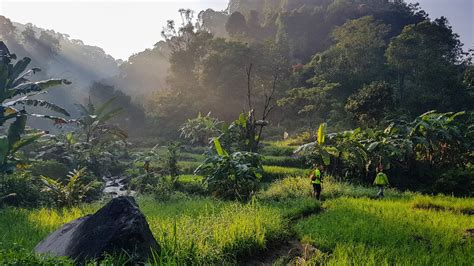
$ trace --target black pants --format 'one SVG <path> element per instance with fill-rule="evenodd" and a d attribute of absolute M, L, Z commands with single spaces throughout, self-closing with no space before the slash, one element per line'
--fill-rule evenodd
<path fill-rule="evenodd" d="M 378 192 L 376 197 L 379 198 L 383 198 L 384 196 L 384 187 L 385 189 L 384 185 L 377 185 L 378 189 Z"/>
<path fill-rule="evenodd" d="M 315 196 L 318 200 L 320 200 L 320 196 L 321 194 L 322 188 L 321 184 L 313 184 L 313 188 Z"/>

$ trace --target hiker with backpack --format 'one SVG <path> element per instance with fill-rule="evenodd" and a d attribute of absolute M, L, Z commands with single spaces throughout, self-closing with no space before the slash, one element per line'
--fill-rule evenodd
<path fill-rule="evenodd" d="M 388 177 L 383 171 L 383 166 L 381 165 L 379 165 L 376 169 L 377 174 L 373 183 L 375 185 L 378 187 L 378 192 L 376 196 L 376 198 L 383 198 L 384 196 L 384 191 L 385 187 L 389 185 Z"/>
<path fill-rule="evenodd" d="M 314 171 L 312 171 L 310 175 L 311 183 L 313 187 L 313 197 L 314 197 L 318 200 L 320 200 L 322 188 L 322 175 L 321 171 L 323 170 L 323 167 L 318 165 L 314 165 Z"/>

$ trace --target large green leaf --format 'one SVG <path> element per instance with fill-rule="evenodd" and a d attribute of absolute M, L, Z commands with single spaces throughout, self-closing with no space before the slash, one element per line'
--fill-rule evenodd
<path fill-rule="evenodd" d="M 10 74 L 10 81 L 13 85 L 13 83 L 18 77 L 20 77 L 20 74 L 24 72 L 31 61 L 31 59 L 27 57 L 25 57 L 22 59 L 17 61 Z"/>
<path fill-rule="evenodd" d="M 14 81 L 11 85 L 11 87 L 15 87 L 21 84 L 29 81 L 27 78 L 28 76 L 36 74 L 36 73 L 41 71 L 42 70 L 38 68 L 34 68 L 27 71 L 17 78 Z"/>
<path fill-rule="evenodd" d="M 35 134 L 30 134 L 22 137 L 20 140 L 13 144 L 12 149 L 10 153 L 13 154 L 19 150 L 20 149 L 34 142 L 38 139 L 42 137 L 45 134 L 43 133 L 33 133 Z"/>
<path fill-rule="evenodd" d="M 223 149 L 220 142 L 218 138 L 214 138 L 213 143 L 214 141 L 215 148 L 219 156 L 226 156 L 229 154 L 224 150 Z"/>
<path fill-rule="evenodd" d="M 96 115 L 101 116 L 113 103 L 117 98 L 118 97 L 112 97 L 112 98 L 108 100 L 100 106 L 100 107 L 95 110 L 95 114 L 98 114 Z"/>
<path fill-rule="evenodd" d="M 98 118 L 100 122 L 100 123 L 104 123 L 118 115 L 123 112 L 123 108 L 118 108 L 111 111 L 101 115 Z"/>
<path fill-rule="evenodd" d="M 325 130 L 326 124 L 322 123 L 324 124 L 321 124 L 318 130 L 317 136 L 317 140 L 319 145 L 324 145 L 325 141 Z"/>
<path fill-rule="evenodd" d="M 35 107 L 38 106 L 43 107 L 66 116 L 70 116 L 70 114 L 64 109 L 55 104 L 42 100 L 32 99 L 28 99 L 26 95 L 25 97 L 6 103 L 5 106 L 13 106 L 21 104 Z"/>
<path fill-rule="evenodd" d="M 10 97 L 14 97 L 20 95 L 27 94 L 33 92 L 39 92 L 47 89 L 51 87 L 62 85 L 67 85 L 71 84 L 71 82 L 67 80 L 63 79 L 51 79 L 49 80 L 42 81 L 36 82 L 29 82 L 23 83 L 9 90 L 9 95 Z"/>
<path fill-rule="evenodd" d="M 26 115 L 38 118 L 48 119 L 53 121 L 55 125 L 59 125 L 71 123 L 76 122 L 76 120 L 67 120 L 63 118 L 54 116 L 47 115 L 35 114 L 28 114 Z"/>
<path fill-rule="evenodd" d="M 325 150 L 323 149 L 322 148 L 320 152 L 321 156 L 321 157 L 323 161 L 324 165 L 329 166 L 331 162 L 331 158 L 330 154 Z"/>

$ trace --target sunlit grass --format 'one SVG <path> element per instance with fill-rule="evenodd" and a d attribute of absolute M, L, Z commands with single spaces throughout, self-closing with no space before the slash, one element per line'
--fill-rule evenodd
<path fill-rule="evenodd" d="M 455 213 L 466 214 L 470 214 L 470 215 L 474 214 L 474 200 L 465 199 L 446 196 L 441 195 L 435 196 L 424 196 L 418 195 L 420 196 L 415 197 L 411 204 L 413 208 L 421 209 L 425 209 L 441 211 L 450 211 Z"/>
<path fill-rule="evenodd" d="M 289 232 L 288 217 L 317 208 L 314 201 L 298 202 L 288 202 L 254 201 L 247 203 L 227 202 L 209 198 L 195 197 L 183 200 L 160 203 L 151 198 L 145 197 L 139 199 L 139 204 L 149 223 L 152 231 L 162 248 L 161 259 L 178 264 L 196 263 L 200 264 L 228 262 L 233 263 L 241 256 L 248 256 L 266 248 L 267 243 L 288 237 Z M 0 210 L 0 232 L 1 238 L 0 250 L 11 252 L 12 245 L 18 247 L 17 252 L 18 257 L 27 256 L 37 243 L 50 233 L 62 225 L 77 218 L 95 212 L 102 204 L 94 204 L 82 207 L 60 210 L 43 209 L 31 210 L 8 208 Z"/>
<path fill-rule="evenodd" d="M 263 167 L 264 173 L 264 177 L 265 181 L 271 181 L 277 179 L 281 179 L 290 176 L 304 176 L 308 175 L 310 170 L 298 168 L 289 167 L 273 166 L 264 165 Z"/>
<path fill-rule="evenodd" d="M 296 157 L 280 156 L 264 156 L 263 159 L 263 163 L 266 165 L 273 166 L 294 167 L 303 167 L 304 165 L 304 160 L 301 158 Z"/>
<path fill-rule="evenodd" d="M 321 257 L 319 262 L 328 265 L 470 265 L 474 259 L 474 246 L 472 237 L 463 237 L 463 232 L 470 228 L 474 228 L 474 220 L 471 216 L 428 210 L 419 210 L 411 208 L 411 201 L 405 198 L 381 200 L 373 200 L 366 198 L 340 198 L 328 201 L 324 205 L 326 211 L 319 215 L 313 216 L 297 224 L 296 229 L 300 238 L 305 242 L 309 243 L 331 255 Z M 466 200 L 472 202 L 471 198 Z M 309 264 L 317 263 L 314 261 Z"/>

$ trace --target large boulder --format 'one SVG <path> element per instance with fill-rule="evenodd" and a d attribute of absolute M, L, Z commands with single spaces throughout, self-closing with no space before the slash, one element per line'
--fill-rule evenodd
<path fill-rule="evenodd" d="M 55 256 L 65 256 L 75 260 L 77 262 L 83 262 L 89 260 L 101 260 L 105 254 L 116 254 L 124 251 L 128 254 L 133 254 L 133 260 L 137 262 L 145 262 L 152 254 L 152 250 L 158 254 L 160 249 L 159 246 L 153 236 L 145 217 L 140 211 L 135 200 L 131 197 L 119 197 L 112 200 L 95 214 L 83 217 L 73 221 L 63 226 L 48 236 L 36 246 L 35 252 L 41 254 L 47 254 Z"/>

